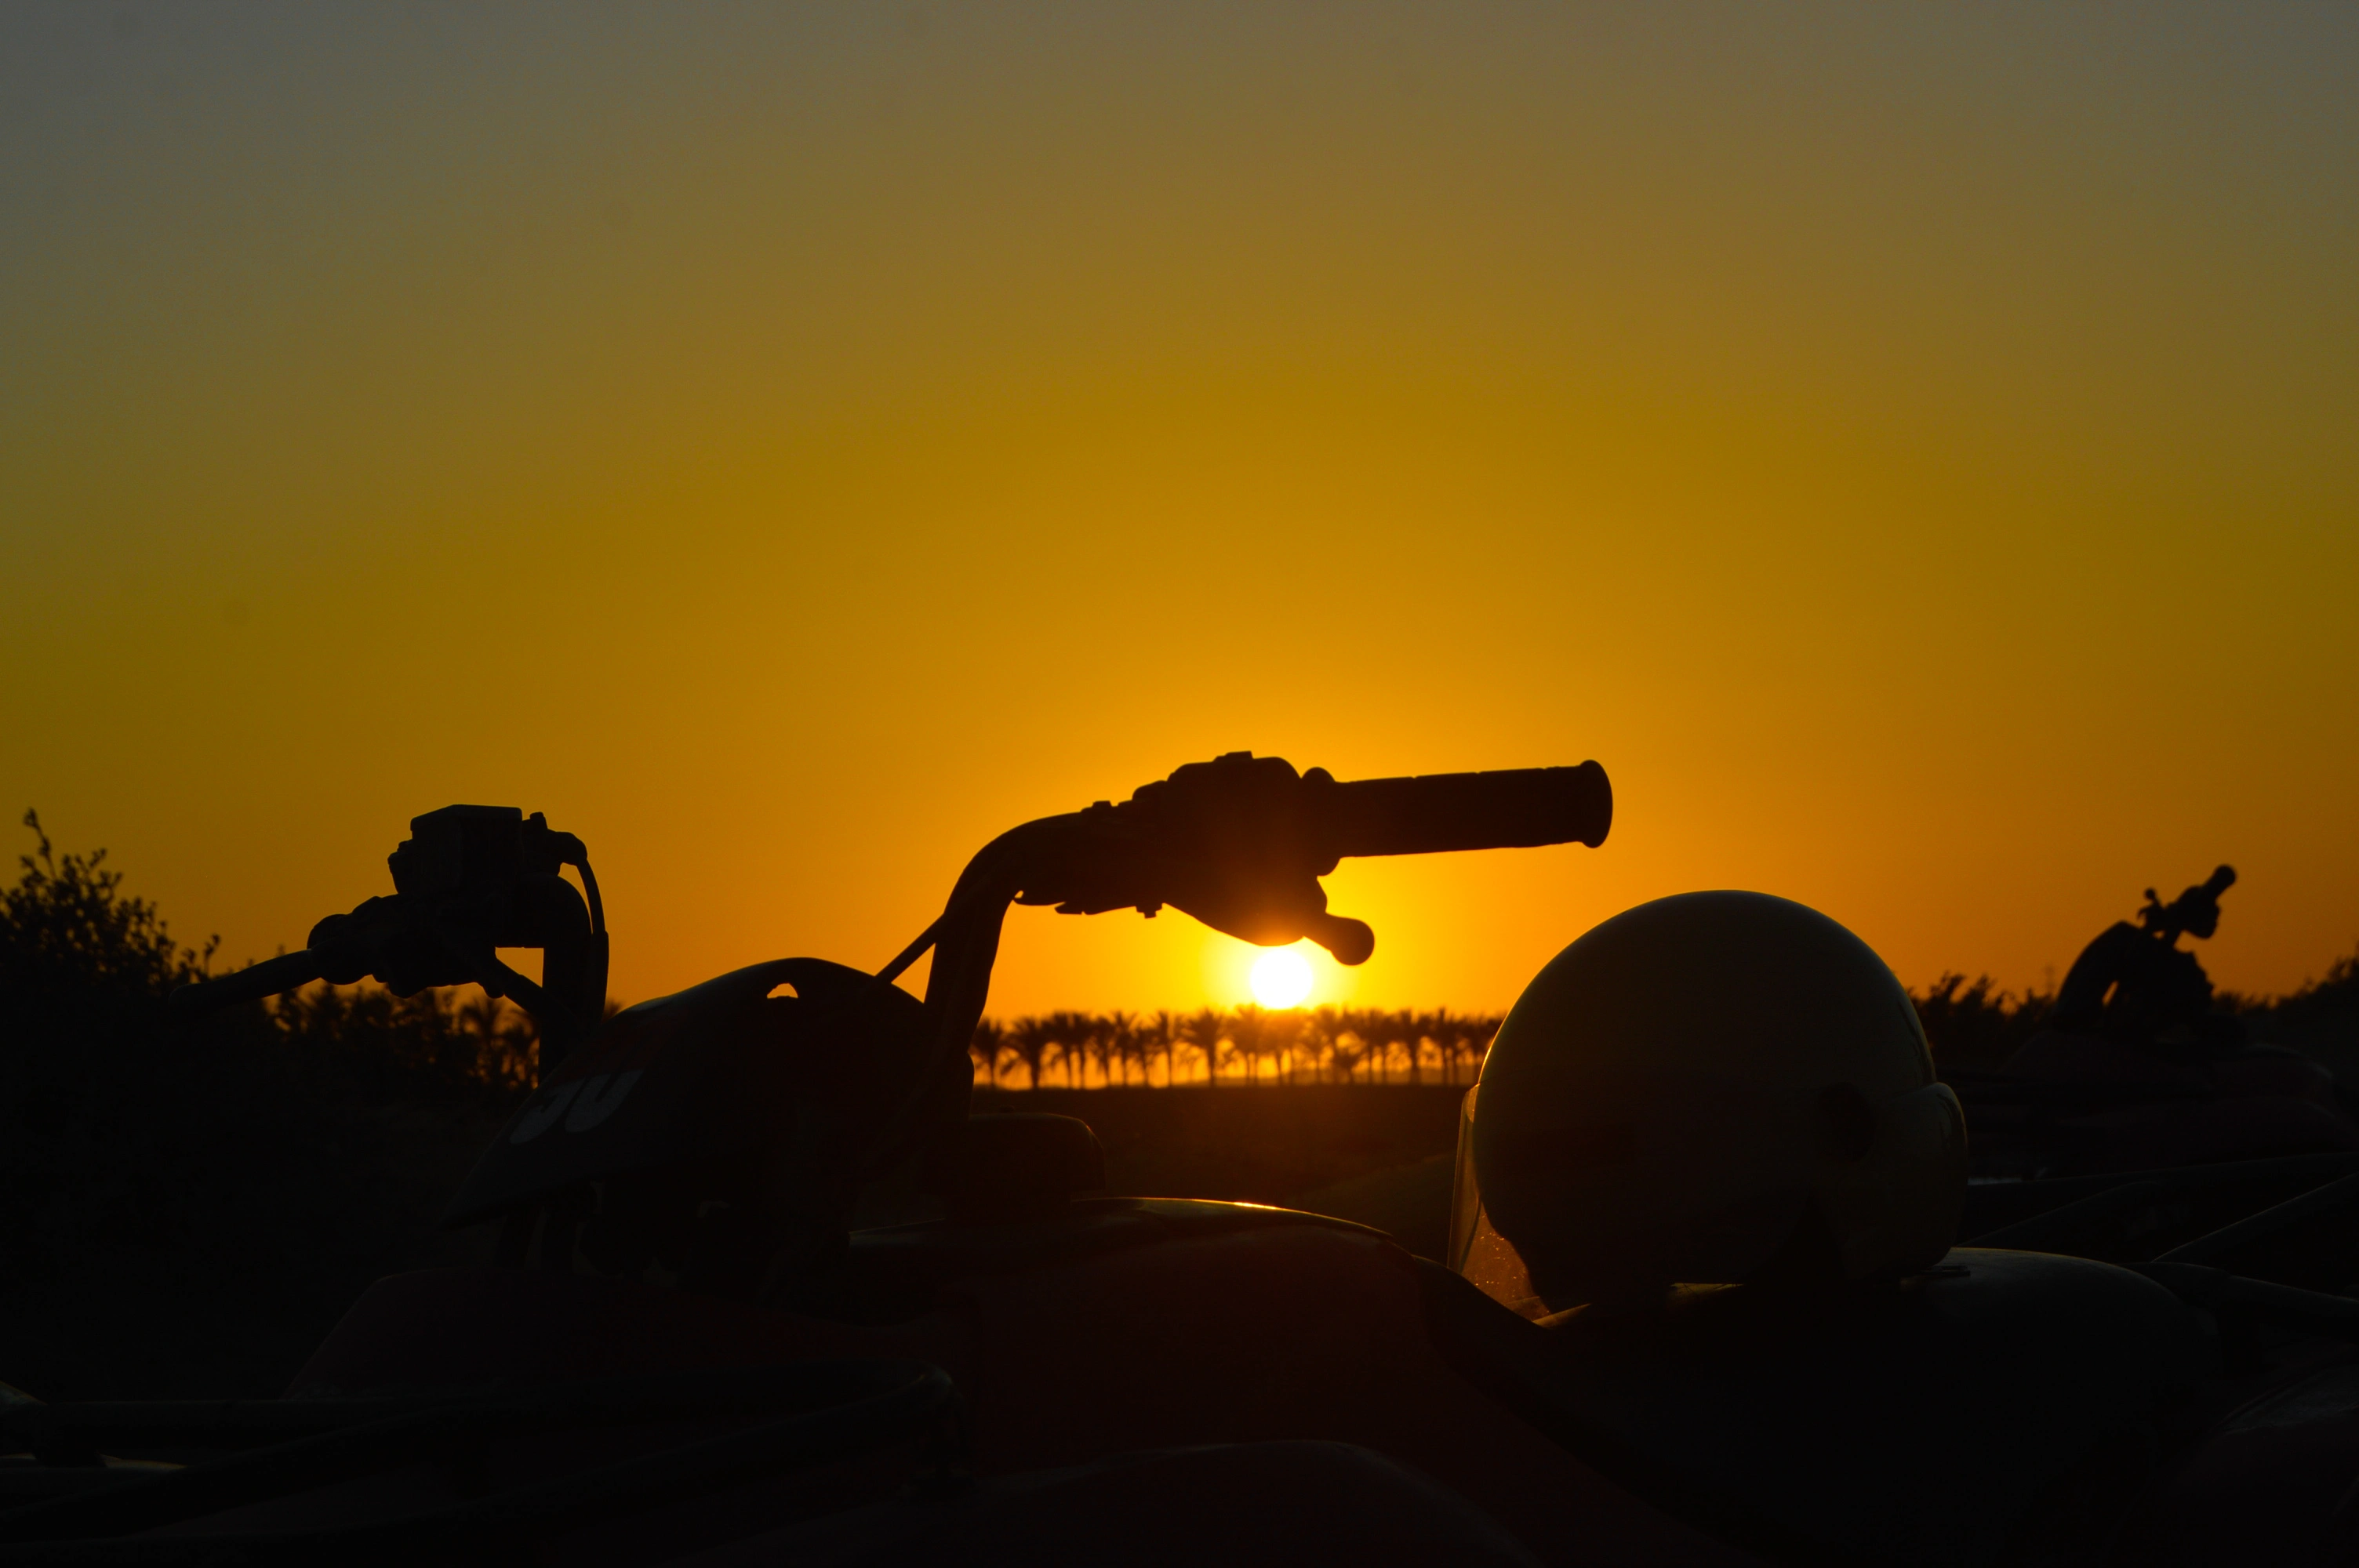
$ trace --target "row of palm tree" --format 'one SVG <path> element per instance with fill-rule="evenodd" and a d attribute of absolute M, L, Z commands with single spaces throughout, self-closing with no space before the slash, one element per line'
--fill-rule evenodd
<path fill-rule="evenodd" d="M 1240 1084 L 1472 1082 L 1502 1021 L 1496 1015 L 1326 1007 L 1310 1010 L 1267 1010 L 1246 1004 L 1236 1008 L 1145 1013 L 1060 1011 L 979 1022 L 970 1047 L 979 1082 L 996 1087 L 1099 1087 Z"/>

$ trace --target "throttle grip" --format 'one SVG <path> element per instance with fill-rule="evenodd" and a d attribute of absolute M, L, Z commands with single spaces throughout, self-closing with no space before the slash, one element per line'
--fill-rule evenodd
<path fill-rule="evenodd" d="M 168 1003 L 176 1013 L 194 1015 L 253 1000 L 299 988 L 322 978 L 322 961 L 318 955 L 308 949 L 276 957 L 227 975 L 179 987 L 170 993 Z"/>
<path fill-rule="evenodd" d="M 1341 857 L 1380 856 L 1540 846 L 1577 841 L 1593 849 L 1607 837 L 1613 816 L 1612 787 L 1603 768 L 1593 761 L 1571 766 L 1334 782 L 1315 772 L 1306 779 L 1309 813 L 1331 852 Z"/>

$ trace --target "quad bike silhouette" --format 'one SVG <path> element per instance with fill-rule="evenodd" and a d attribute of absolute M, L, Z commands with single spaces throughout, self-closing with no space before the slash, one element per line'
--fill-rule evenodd
<path fill-rule="evenodd" d="M 455 806 L 418 818 L 392 861 L 397 892 L 321 923 L 305 950 L 183 992 L 187 1011 L 371 974 L 397 990 L 471 982 L 518 999 L 543 1028 L 542 1081 L 461 1187 L 450 1221 L 499 1227 L 497 1264 L 392 1276 L 366 1290 L 277 1400 L 56 1404 L 0 1393 L 0 1562 L 746 1563 L 1542 1563 L 2337 1562 L 2359 1547 L 2348 1491 L 2359 1466 L 2359 1303 L 2334 1292 L 2359 1274 L 2346 1218 L 2359 1196 L 2359 1159 L 2343 1153 L 1973 1188 L 1957 1249 L 1930 1271 L 1832 1291 L 1744 1283 L 1609 1316 L 1506 1304 L 1460 1271 L 1345 1221 L 1244 1204 L 1103 1195 L 1103 1156 L 1085 1124 L 1056 1116 L 970 1116 L 967 1051 L 1010 902 L 1081 914 L 1169 905 L 1253 943 L 1317 940 L 1347 963 L 1369 957 L 1369 928 L 1329 913 L 1319 881 L 1342 857 L 1604 840 L 1613 798 L 1598 766 L 1347 783 L 1241 752 L 1182 769 L 1123 802 L 1026 824 L 984 847 L 927 931 L 875 975 L 812 958 L 759 964 L 599 1022 L 606 957 L 603 912 L 580 842 L 514 810 Z M 545 950 L 537 985 L 497 960 L 503 946 Z M 923 1001 L 891 982 L 931 947 Z"/>
<path fill-rule="evenodd" d="M 2045 1026 L 1995 1072 L 1951 1074 L 1973 1111 L 1978 1165 L 1989 1174 L 2069 1175 L 2359 1150 L 2359 1130 L 2332 1074 L 2315 1061 L 2288 1049 L 2247 1043 L 2241 1021 L 2213 1009 L 2213 989 L 2197 957 L 2177 945 L 2181 935 L 2207 940 L 2218 929 L 2220 896 L 2237 880 L 2233 868 L 2224 865 L 2165 905 L 2150 887 L 2136 924 L 2116 922 L 2088 945 L 2065 977 Z"/>

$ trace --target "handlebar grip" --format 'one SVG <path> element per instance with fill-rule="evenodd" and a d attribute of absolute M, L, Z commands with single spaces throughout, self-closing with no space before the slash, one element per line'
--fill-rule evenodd
<path fill-rule="evenodd" d="M 299 988 L 321 978 L 322 965 L 319 957 L 308 949 L 274 957 L 225 976 L 178 987 L 169 996 L 168 1004 L 176 1013 L 191 1016 Z"/>
<path fill-rule="evenodd" d="M 1339 856 L 1377 856 L 1541 846 L 1578 841 L 1593 849 L 1606 838 L 1613 816 L 1612 789 L 1603 769 L 1593 760 L 1575 766 L 1403 777 L 1334 784 L 1319 807 L 1329 843 Z"/>

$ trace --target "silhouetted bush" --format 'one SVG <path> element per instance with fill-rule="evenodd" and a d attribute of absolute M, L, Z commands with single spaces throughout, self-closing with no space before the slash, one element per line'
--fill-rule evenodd
<path fill-rule="evenodd" d="M 1961 974 L 1946 973 L 1924 992 L 1911 992 L 1938 1066 L 1944 1070 L 1995 1070 L 2044 1026 L 2054 1001 L 2053 992 L 2035 990 L 2019 995 L 1998 989 L 1987 975 L 1968 982 Z M 2316 1056 L 2339 1072 L 2359 1074 L 2359 952 L 2334 961 L 2323 979 L 2309 981 L 2289 995 L 2271 998 L 2222 990 L 2214 998 L 2215 1008 L 2243 1020 L 2252 1043 L 2294 1047 Z"/>
<path fill-rule="evenodd" d="M 1969 983 L 1961 973 L 1946 972 L 1922 992 L 1910 992 L 1939 1070 L 1995 1070 L 2042 1027 L 2054 1000 L 2050 993 L 2033 991 L 2021 996 L 1997 988 L 1990 977 L 1982 975 Z"/>
<path fill-rule="evenodd" d="M 2359 951 L 2334 961 L 2322 979 L 2309 981 L 2289 995 L 2270 999 L 2231 998 L 2254 1040 L 2299 1048 L 2325 1061 L 2339 1073 L 2359 1077 Z"/>
<path fill-rule="evenodd" d="M 59 855 L 29 812 L 37 843 L 14 887 L 0 889 L 0 1377 L 51 1397 L 274 1392 L 368 1279 L 451 1253 L 434 1224 L 457 1175 L 528 1083 L 533 1041 L 520 1016 L 430 995 L 398 1002 L 380 991 L 314 990 L 272 1009 L 248 1004 L 192 1022 L 173 1018 L 164 1001 L 175 986 L 203 977 L 212 947 L 181 946 L 150 903 L 127 896 L 103 853 Z"/>

